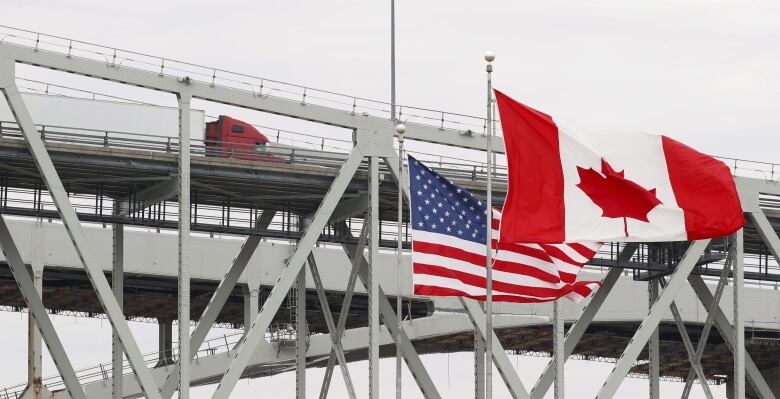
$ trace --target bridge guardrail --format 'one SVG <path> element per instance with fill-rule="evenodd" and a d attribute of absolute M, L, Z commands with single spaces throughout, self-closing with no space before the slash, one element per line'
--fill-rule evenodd
<path fill-rule="evenodd" d="M 240 340 L 242 333 L 235 333 L 209 339 L 204 341 L 201 347 L 194 355 L 196 359 L 202 357 L 211 356 L 217 353 L 222 353 L 233 349 Z M 111 361 L 90 367 L 77 370 L 76 373 L 79 382 L 83 385 L 113 378 L 112 367 Z M 0 399 L 19 399 L 28 383 L 22 383 L 0 390 Z M 53 391 L 66 389 L 63 381 L 60 375 L 53 375 L 42 379 L 42 383 L 48 390 Z M 143 354 L 144 361 L 147 367 L 154 367 L 157 363 L 159 359 L 159 352 Z M 122 375 L 132 374 L 133 370 L 127 361 L 123 361 Z M 173 361 L 178 360 L 178 349 L 175 342 L 171 356 Z"/>
<path fill-rule="evenodd" d="M 390 119 L 390 106 L 388 102 L 344 94 L 221 69 L 127 50 L 6 26 L 0 24 L 0 41 L 31 48 L 37 51 L 47 51 L 61 54 L 68 57 L 78 57 L 105 63 L 109 68 L 131 68 L 182 79 L 186 77 L 198 82 L 245 91 L 257 97 L 270 96 L 285 100 L 299 102 L 303 104 L 312 103 L 353 113 L 364 114 Z M 484 134 L 486 130 L 486 118 L 414 106 L 398 105 L 398 121 L 411 122 L 463 132 L 469 131 Z"/>

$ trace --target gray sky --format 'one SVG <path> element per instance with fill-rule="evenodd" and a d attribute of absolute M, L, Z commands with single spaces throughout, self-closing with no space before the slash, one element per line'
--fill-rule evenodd
<path fill-rule="evenodd" d="M 615 1 L 563 2 L 496 1 L 492 2 L 440 1 L 417 2 L 397 0 L 398 103 L 478 115 L 484 110 L 484 50 L 496 52 L 495 86 L 518 99 L 586 132 L 658 131 L 712 154 L 777 163 L 777 108 L 780 103 L 780 23 L 780 4 L 766 1 L 670 1 L 636 2 Z M 370 98 L 389 99 L 389 5 L 387 1 L 225 1 L 218 3 L 198 0 L 186 2 L 138 0 L 131 2 L 6 0 L 0 6 L 3 24 L 64 36 Z M 110 330 L 106 321 L 54 317 L 77 368 L 110 359 Z M 471 398 L 472 367 L 470 354 L 427 356 L 425 360 L 446 397 Z M 0 386 L 24 381 L 25 325 L 18 314 L 2 314 L 5 342 L 15 342 L 0 361 Z M 568 362 L 567 390 L 571 398 L 593 397 L 611 366 L 593 363 Z M 83 85 L 87 88 L 125 94 L 172 105 L 169 96 L 25 68 L 23 76 Z M 231 113 L 257 123 L 304 129 L 313 133 L 344 135 L 331 129 L 246 111 L 205 104 L 207 111 Z M 293 393 L 293 374 L 239 384 L 236 393 L 265 392 Z M 133 323 L 144 353 L 156 348 L 156 326 Z M 547 359 L 519 358 L 524 381 L 533 382 Z M 645 397 L 645 380 L 626 380 L 617 396 Z M 393 361 L 382 362 L 382 385 L 387 397 L 393 390 Z M 365 364 L 352 364 L 360 390 L 365 387 Z M 680 384 L 664 383 L 662 397 L 681 390 Z M 318 387 L 322 370 L 310 370 L 311 387 Z M 342 384 L 335 382 L 334 391 L 343 394 Z M 44 374 L 55 372 L 50 362 Z M 410 377 L 404 386 L 413 388 Z"/>

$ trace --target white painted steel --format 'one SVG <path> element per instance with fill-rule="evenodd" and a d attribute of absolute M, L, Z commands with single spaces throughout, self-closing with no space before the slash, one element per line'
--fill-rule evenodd
<path fill-rule="evenodd" d="M 329 303 L 323 287 L 319 272 L 314 255 L 310 254 L 308 258 L 308 262 L 316 289 L 319 301 L 321 306 L 333 347 L 333 351 L 337 358 L 345 383 L 346 388 L 350 399 L 356 399 L 356 395 L 346 359 L 340 342 L 341 338 L 339 334 L 331 312 Z"/>
<path fill-rule="evenodd" d="M 749 213 L 748 214 L 755 223 L 759 233 L 764 241 L 777 262 L 780 263 L 780 239 L 772 227 L 765 213 L 761 210 L 757 210 Z"/>
<path fill-rule="evenodd" d="M 474 335 L 474 395 L 475 399 L 484 399 L 485 395 L 485 356 L 484 341 L 479 333 L 475 331 Z"/>
<path fill-rule="evenodd" d="M 379 278 L 373 278 L 373 271 L 377 269 L 377 262 L 379 251 L 379 193 L 378 188 L 380 183 L 379 178 L 379 158 L 373 155 L 369 160 L 369 192 L 370 204 L 369 211 L 370 221 L 368 283 L 368 295 L 369 351 L 368 353 L 369 399 L 379 398 L 379 348 L 378 344 L 379 330 Z M 391 319 L 390 324 L 396 321 Z"/>
<path fill-rule="evenodd" d="M 255 92 L 214 85 L 192 80 L 190 85 L 192 96 L 196 98 L 297 118 L 350 129 L 362 129 L 392 134 L 396 122 L 386 118 L 356 113 L 298 101 L 294 101 L 266 94 L 258 96 Z M 0 54 L 22 63 L 34 65 L 45 65 L 53 69 L 173 93 L 179 92 L 181 84 L 178 77 L 130 68 L 107 68 L 105 63 L 77 57 L 68 57 L 47 51 L 37 51 L 33 48 L 7 43 L 0 43 Z M 471 149 L 485 149 L 485 139 L 483 135 L 407 121 L 406 138 L 410 139 Z M 498 139 L 493 143 L 495 152 L 504 153 L 503 141 Z"/>
<path fill-rule="evenodd" d="M 713 396 L 700 362 L 696 355 L 695 350 L 689 336 L 683 320 L 681 316 L 678 308 L 675 302 L 672 302 L 670 307 L 674 320 L 682 339 L 692 369 L 698 378 L 707 399 L 712 399 Z M 665 288 L 666 284 L 664 277 L 660 277 L 658 280 L 663 288 Z"/>
<path fill-rule="evenodd" d="M 700 363 L 703 356 L 713 323 L 716 312 L 712 310 L 712 306 L 719 306 L 724 289 L 728 283 L 731 265 L 734 255 L 731 249 L 724 263 L 723 269 L 714 293 L 713 300 L 710 308 L 705 309 L 707 312 L 707 316 L 703 325 L 695 355 L 696 362 Z M 681 399 L 687 399 L 690 394 L 696 374 L 694 370 L 690 370 L 685 382 L 685 386 L 681 395 Z"/>
<path fill-rule="evenodd" d="M 112 288 L 118 304 L 120 308 L 123 308 L 124 274 L 124 225 L 120 224 L 112 224 L 112 249 L 113 247 L 112 260 L 113 267 L 112 274 Z M 112 330 L 112 376 L 123 374 L 123 352 L 121 344 L 116 334 Z M 123 389 L 122 384 L 123 378 L 112 378 L 112 399 L 122 399 L 122 395 Z"/>
<path fill-rule="evenodd" d="M 652 332 L 648 344 L 648 353 L 649 357 L 648 370 L 649 399 L 660 399 L 660 352 L 659 347 L 660 343 L 659 330 L 657 326 Z M 651 309 L 653 304 L 657 301 L 659 294 L 659 280 L 655 278 L 647 281 L 648 289 L 648 309 Z"/>
<path fill-rule="evenodd" d="M 657 301 L 653 304 L 649 313 L 640 325 L 629 344 L 617 362 L 615 366 L 597 395 L 596 398 L 612 398 L 633 365 L 642 349 L 645 345 L 671 303 L 685 283 L 686 279 L 711 240 L 707 239 L 693 242 L 671 276 L 668 286 L 663 291 Z"/>
<path fill-rule="evenodd" d="M 741 229 L 734 234 L 735 245 L 734 249 L 735 253 L 732 276 L 733 280 L 733 305 L 734 353 L 733 399 L 745 399 L 745 358 L 746 352 L 745 348 L 744 321 L 743 305 L 744 297 L 744 231 Z"/>
<path fill-rule="evenodd" d="M 735 350 L 735 337 L 736 333 L 734 328 L 730 323 L 727 317 L 718 304 L 714 302 L 713 295 L 700 275 L 689 275 L 688 281 L 703 305 L 710 312 L 714 312 L 713 322 L 727 346 L 734 352 Z M 749 353 L 745 352 L 745 364 L 744 368 L 747 376 L 750 380 L 757 393 L 764 399 L 774 399 L 775 396 L 758 368 L 753 361 Z"/>
<path fill-rule="evenodd" d="M 12 110 L 26 140 L 27 145 L 48 188 L 54 203 L 68 232 L 73 245 L 107 316 L 122 344 L 130 364 L 135 372 L 146 395 L 152 399 L 156 399 L 160 397 L 156 384 L 143 361 L 140 351 L 105 276 L 94 261 L 77 216 L 38 132 L 15 83 L 15 63 L 8 59 L 0 59 L 0 86 L 8 104 Z"/>
<path fill-rule="evenodd" d="M 56 367 L 64 382 L 67 391 L 71 397 L 78 399 L 85 399 L 86 397 L 74 370 L 45 308 L 41 297 L 37 292 L 33 278 L 27 269 L 17 247 L 14 242 L 4 216 L 0 214 L 0 246 L 18 287 L 24 298 L 29 311 L 33 316 L 51 355 Z"/>
<path fill-rule="evenodd" d="M 564 316 L 562 313 L 562 306 L 559 300 L 553 301 L 553 360 L 555 363 L 555 372 L 554 395 L 554 399 L 564 399 L 565 395 L 565 374 L 565 341 L 564 337 L 565 331 Z"/>
<path fill-rule="evenodd" d="M 179 358 L 186 359 L 191 359 L 190 342 L 190 254 L 190 241 L 191 207 L 190 191 L 191 187 L 190 164 L 191 155 L 190 146 L 190 109 L 191 97 L 185 93 L 180 93 L 178 97 L 179 107 L 178 113 L 179 117 L 179 134 L 180 150 L 178 154 L 178 229 L 178 324 Z M 180 399 L 189 399 L 190 377 L 190 361 L 179 362 L 179 386 L 178 390 Z"/>
<path fill-rule="evenodd" d="M 486 325 L 486 317 L 484 312 L 478 302 L 467 298 L 459 297 L 460 302 L 473 324 L 475 329 L 485 341 L 492 340 L 494 349 L 492 360 L 488 357 L 485 363 L 494 363 L 497 369 L 513 398 L 518 399 L 524 399 L 530 397 L 514 368 L 508 358 L 499 340 L 494 331 L 487 331 L 485 327 Z M 488 364 L 486 368 L 491 367 Z"/>
<path fill-rule="evenodd" d="M 607 298 L 624 270 L 617 268 L 611 268 L 604 277 L 601 282 L 601 286 L 592 297 L 582 312 L 580 316 L 572 325 L 569 329 L 565 339 L 564 348 L 564 362 L 572 354 L 575 348 Z M 535 384 L 530 393 L 532 399 L 542 399 L 554 380 L 555 363 L 551 360 L 548 364 L 540 377 Z M 621 252 L 618 257 L 618 263 L 627 262 L 633 255 L 638 247 L 638 243 L 627 243 Z"/>
<path fill-rule="evenodd" d="M 205 309 L 190 339 L 190 361 L 200 347 L 232 292 L 261 241 L 261 236 L 248 236 L 240 248 L 237 255 L 228 271 L 221 280 L 217 289 Z M 181 358 L 180 356 L 161 389 L 161 394 L 164 399 L 171 398 L 178 384 Z M 257 229 L 266 229 L 277 212 L 271 210 L 262 212 L 256 223 Z M 249 325 L 244 325 L 245 332 L 249 330 Z M 253 315 L 252 320 L 258 315 Z"/>
<path fill-rule="evenodd" d="M 331 213 L 342 196 L 363 158 L 363 154 L 355 147 L 339 172 L 304 235 L 277 282 L 273 287 L 260 312 L 249 331 L 243 339 L 229 367 L 213 395 L 213 399 L 227 399 L 250 361 L 253 352 L 263 339 L 266 331 L 283 300 L 293 283 L 306 258 L 310 252 L 330 217 Z"/>
<path fill-rule="evenodd" d="M 358 276 L 361 261 L 363 257 L 358 255 L 363 253 L 365 249 L 369 225 L 370 222 L 363 225 L 358 241 L 358 245 L 354 248 L 351 256 L 349 256 L 349 261 L 351 268 L 344 293 L 340 314 L 335 335 L 339 343 L 346 327 L 346 322 L 349 316 L 349 311 Z M 322 384 L 319 399 L 325 399 L 327 396 L 337 356 L 335 347 L 330 353 Z M 346 226 L 341 226 L 342 230 Z"/>

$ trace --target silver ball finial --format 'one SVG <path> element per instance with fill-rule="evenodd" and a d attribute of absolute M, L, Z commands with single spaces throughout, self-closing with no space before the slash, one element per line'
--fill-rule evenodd
<path fill-rule="evenodd" d="M 398 124 L 397 124 L 395 128 L 396 132 L 399 136 L 403 136 L 405 134 L 406 130 L 406 128 L 404 124 L 400 123 Z"/>
<path fill-rule="evenodd" d="M 491 51 L 487 51 L 484 55 L 484 59 L 489 63 L 493 62 L 495 59 L 495 54 Z"/>

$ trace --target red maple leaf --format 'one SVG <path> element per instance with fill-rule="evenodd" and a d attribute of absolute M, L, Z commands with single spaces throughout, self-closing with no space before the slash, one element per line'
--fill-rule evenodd
<path fill-rule="evenodd" d="M 647 215 L 654 208 L 662 203 L 656 196 L 656 189 L 647 190 L 635 182 L 625 178 L 624 171 L 617 172 L 603 159 L 601 159 L 601 174 L 592 168 L 585 169 L 577 166 L 577 170 L 580 178 L 580 183 L 576 185 L 598 206 L 602 209 L 602 217 L 617 218 L 623 217 L 626 237 L 628 237 L 627 218 L 649 222 Z"/>

